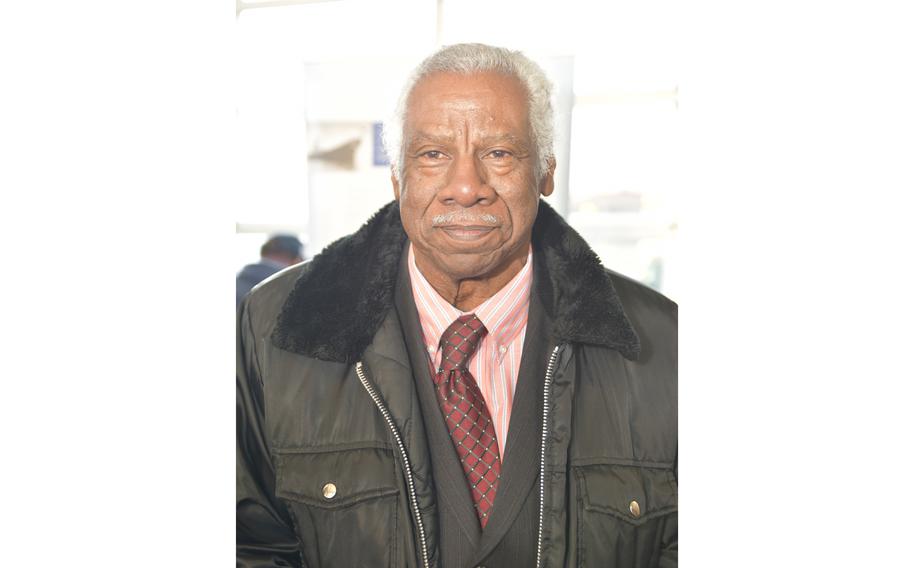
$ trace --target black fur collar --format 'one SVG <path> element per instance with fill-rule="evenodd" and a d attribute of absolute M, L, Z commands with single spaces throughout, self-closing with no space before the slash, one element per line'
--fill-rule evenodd
<path fill-rule="evenodd" d="M 323 360 L 352 363 L 360 359 L 395 300 L 393 296 L 400 260 L 407 238 L 402 226 L 397 202 L 391 202 L 380 210 L 358 231 L 331 244 L 312 260 L 297 280 L 282 309 L 271 341 L 280 348 Z M 541 201 L 532 236 L 535 255 L 535 280 L 544 306 L 554 323 L 554 337 L 561 342 L 576 342 L 603 345 L 616 349 L 629 359 L 637 359 L 640 349 L 639 339 L 625 315 L 611 280 L 595 254 L 584 241 L 549 205 Z"/>

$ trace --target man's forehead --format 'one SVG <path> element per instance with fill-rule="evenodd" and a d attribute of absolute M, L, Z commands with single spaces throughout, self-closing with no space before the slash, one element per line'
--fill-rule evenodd
<path fill-rule="evenodd" d="M 525 88 L 517 77 L 496 72 L 480 72 L 468 74 L 444 73 L 433 73 L 419 80 L 409 96 L 404 115 L 404 145 L 409 146 L 423 142 L 445 143 L 454 141 L 470 132 L 470 138 L 486 143 L 506 142 L 523 146 L 530 145 L 528 106 Z"/>

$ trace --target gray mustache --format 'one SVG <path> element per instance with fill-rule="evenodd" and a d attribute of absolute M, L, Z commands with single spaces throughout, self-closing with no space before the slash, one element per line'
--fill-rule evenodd
<path fill-rule="evenodd" d="M 500 224 L 500 220 L 497 216 L 490 214 L 475 214 L 462 211 L 452 212 L 452 213 L 436 215 L 432 219 L 433 226 L 460 225 L 496 225 Z"/>

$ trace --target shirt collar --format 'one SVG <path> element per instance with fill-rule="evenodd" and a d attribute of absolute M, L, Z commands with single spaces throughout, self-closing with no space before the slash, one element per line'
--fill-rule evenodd
<path fill-rule="evenodd" d="M 533 272 L 533 252 L 530 246 L 525 266 L 504 286 L 495 294 L 472 311 L 488 330 L 487 338 L 493 341 L 497 351 L 497 359 L 501 358 L 509 344 L 516 338 L 527 321 Z M 408 245 L 408 269 L 415 301 L 426 345 L 434 349 L 438 346 L 442 334 L 454 320 L 468 312 L 462 312 L 439 295 L 422 274 L 416 264 L 413 251 L 413 245 Z"/>

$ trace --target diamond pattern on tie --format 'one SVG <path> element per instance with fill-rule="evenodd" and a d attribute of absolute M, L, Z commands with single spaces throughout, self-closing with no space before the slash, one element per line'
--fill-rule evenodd
<path fill-rule="evenodd" d="M 482 528 L 486 525 L 495 497 L 501 470 L 499 448 L 491 415 L 476 381 L 467 368 L 471 357 L 487 332 L 481 321 L 473 314 L 467 314 L 460 317 L 448 327 L 441 337 L 442 362 L 435 379 L 437 396 L 452 440 L 470 486 L 475 508 Z"/>

